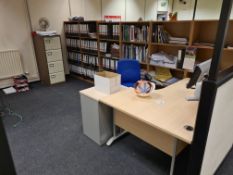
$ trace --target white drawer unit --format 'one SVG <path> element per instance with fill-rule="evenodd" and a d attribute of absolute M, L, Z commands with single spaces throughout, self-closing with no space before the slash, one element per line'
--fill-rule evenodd
<path fill-rule="evenodd" d="M 62 53 L 61 49 L 57 49 L 59 50 L 50 50 L 46 51 L 47 62 L 62 61 Z"/>
<path fill-rule="evenodd" d="M 61 48 L 60 37 L 56 36 L 54 37 L 45 37 L 44 40 L 45 50 L 48 51 L 46 50 L 60 49 Z"/>
<path fill-rule="evenodd" d="M 50 75 L 52 73 L 60 72 L 64 72 L 64 68 L 63 63 L 62 61 L 55 61 L 57 62 L 52 62 L 48 63 L 48 67 Z"/>
<path fill-rule="evenodd" d="M 60 36 L 59 35 L 51 36 L 40 36 L 38 35 L 34 37 L 35 48 L 37 61 L 38 65 L 38 69 L 40 74 L 40 79 L 43 84 L 50 85 L 58 83 L 65 82 L 64 63 L 63 65 L 62 51 L 61 47 Z"/>
<path fill-rule="evenodd" d="M 52 84 L 61 83 L 59 82 L 64 82 L 65 80 L 64 72 L 58 72 L 56 73 L 50 74 L 50 83 Z"/>

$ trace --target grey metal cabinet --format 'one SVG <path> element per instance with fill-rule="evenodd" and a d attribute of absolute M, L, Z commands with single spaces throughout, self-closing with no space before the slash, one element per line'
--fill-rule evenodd
<path fill-rule="evenodd" d="M 97 144 L 102 145 L 106 143 L 108 139 L 112 136 L 113 118 L 113 113 L 112 108 L 105 105 L 99 102 L 97 99 L 91 98 L 81 93 L 80 92 L 81 101 L 82 121 L 83 130 L 84 134 L 97 143 Z"/>

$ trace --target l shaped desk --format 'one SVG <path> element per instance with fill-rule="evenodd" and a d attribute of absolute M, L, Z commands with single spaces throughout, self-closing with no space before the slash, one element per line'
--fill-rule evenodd
<path fill-rule="evenodd" d="M 156 90 L 148 97 L 143 98 L 136 95 L 133 88 L 126 88 L 114 94 L 101 96 L 103 97 L 98 99 L 102 103 L 113 108 L 113 137 L 110 139 L 109 144 L 120 135 L 116 131 L 116 126 L 117 126 L 134 135 L 148 143 L 172 157 L 170 172 L 170 175 L 173 175 L 176 156 L 188 145 L 192 143 L 193 135 L 193 131 L 188 130 L 187 127 L 195 128 L 195 124 L 198 107 L 198 102 L 194 101 L 187 101 L 186 97 L 194 95 L 194 90 L 190 89 L 186 89 L 186 85 L 189 79 L 184 79 L 166 88 L 160 90 Z M 120 133 L 121 136 L 124 133 Z"/>

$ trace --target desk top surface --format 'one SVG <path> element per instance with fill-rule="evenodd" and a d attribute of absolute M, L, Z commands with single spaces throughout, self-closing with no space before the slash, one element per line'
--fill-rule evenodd
<path fill-rule="evenodd" d="M 80 94 L 84 95 L 94 100 L 99 101 L 104 98 L 108 96 L 110 96 L 110 94 L 103 93 L 95 89 L 95 87 L 90 87 L 92 88 L 85 89 L 81 91 L 80 90 Z M 120 92 L 126 90 L 127 88 L 128 87 L 121 86 L 120 91 Z"/>
<path fill-rule="evenodd" d="M 187 101 L 186 97 L 193 95 L 194 91 L 190 89 L 186 89 L 186 85 L 189 79 L 184 79 L 166 88 L 159 90 L 154 91 L 150 97 L 138 97 L 135 93 L 133 88 L 129 88 L 109 96 L 106 96 L 100 99 L 101 102 L 129 115 L 145 123 L 163 131 L 187 143 L 191 144 L 193 137 L 193 131 L 187 131 L 184 126 L 188 125 L 194 127 L 198 108 L 198 102 L 192 101 Z"/>

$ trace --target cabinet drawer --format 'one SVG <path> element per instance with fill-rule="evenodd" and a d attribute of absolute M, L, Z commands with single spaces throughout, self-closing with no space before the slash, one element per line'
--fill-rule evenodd
<path fill-rule="evenodd" d="M 50 74 L 53 73 L 60 72 L 64 72 L 64 68 L 63 63 L 62 61 L 55 61 L 57 62 L 52 62 L 48 63 L 48 69 Z"/>
<path fill-rule="evenodd" d="M 46 51 L 47 62 L 62 61 L 62 53 L 61 49 L 57 50 L 50 50 Z"/>
<path fill-rule="evenodd" d="M 50 75 L 50 83 L 52 84 L 61 83 L 59 82 L 64 82 L 65 81 L 65 77 L 64 72 L 59 72 L 51 74 Z"/>
<path fill-rule="evenodd" d="M 60 41 L 60 37 L 46 37 L 44 38 L 45 50 L 47 50 L 60 49 L 61 47 Z"/>

